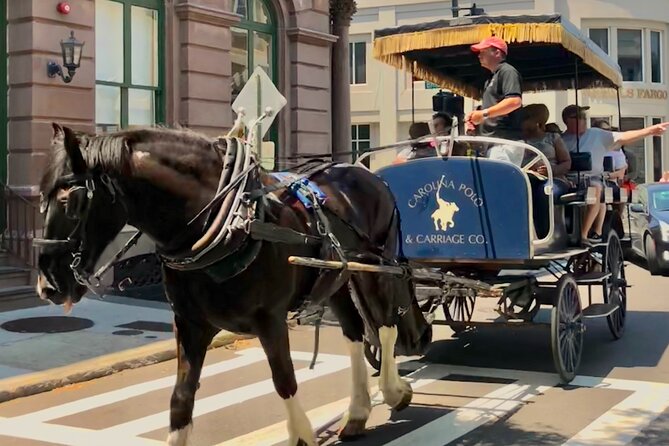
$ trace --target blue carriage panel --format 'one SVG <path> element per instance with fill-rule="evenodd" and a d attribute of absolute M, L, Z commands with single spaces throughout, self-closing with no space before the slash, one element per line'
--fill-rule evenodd
<path fill-rule="evenodd" d="M 527 177 L 521 170 L 510 164 L 483 158 L 425 158 L 379 169 L 376 173 L 387 182 L 396 199 L 401 218 L 402 245 L 405 256 L 410 259 L 421 260 L 461 259 L 466 260 L 521 260 L 530 258 L 531 248 L 530 222 L 531 208 Z"/>

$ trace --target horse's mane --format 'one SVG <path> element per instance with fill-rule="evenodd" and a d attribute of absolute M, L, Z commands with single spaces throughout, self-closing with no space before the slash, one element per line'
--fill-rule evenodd
<path fill-rule="evenodd" d="M 151 143 L 151 151 L 162 157 L 192 153 L 202 157 L 204 150 L 211 152 L 211 147 L 214 140 L 188 129 L 180 127 L 174 128 L 157 126 L 151 127 L 132 129 L 101 135 L 91 135 L 84 132 L 74 131 L 79 141 L 79 146 L 84 159 L 89 169 L 94 170 L 100 170 L 110 173 L 125 173 L 129 171 L 130 159 L 133 151 L 141 150 Z M 53 190 L 58 179 L 64 175 L 71 173 L 70 161 L 64 146 L 64 141 L 62 135 L 53 139 L 45 171 L 40 184 L 40 190 L 45 193 Z"/>

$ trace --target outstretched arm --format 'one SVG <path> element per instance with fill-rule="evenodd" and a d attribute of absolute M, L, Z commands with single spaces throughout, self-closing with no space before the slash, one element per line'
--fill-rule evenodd
<path fill-rule="evenodd" d="M 617 139 L 615 148 L 626 145 L 630 144 L 640 139 L 650 136 L 659 136 L 663 134 L 669 127 L 669 122 L 665 122 L 658 124 L 638 130 L 633 130 L 622 132 L 620 137 Z"/>

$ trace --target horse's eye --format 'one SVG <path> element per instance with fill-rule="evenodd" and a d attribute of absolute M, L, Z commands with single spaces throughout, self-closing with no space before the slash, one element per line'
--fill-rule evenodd
<path fill-rule="evenodd" d="M 73 188 L 67 196 L 65 206 L 65 213 L 68 218 L 74 219 L 81 218 L 85 204 L 87 199 L 86 192 L 86 188 Z"/>

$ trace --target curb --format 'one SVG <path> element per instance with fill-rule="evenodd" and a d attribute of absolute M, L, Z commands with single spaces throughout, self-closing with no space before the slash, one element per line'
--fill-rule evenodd
<path fill-rule="evenodd" d="M 172 339 L 158 342 L 143 346 L 93 358 L 73 364 L 10 378 L 0 380 L 0 403 L 45 392 L 69 385 L 87 381 L 110 375 L 124 370 L 137 368 L 170 360 L 176 358 L 176 341 Z M 223 331 L 214 338 L 208 349 L 221 347 L 242 339 L 250 339 L 254 336 L 236 334 Z"/>

